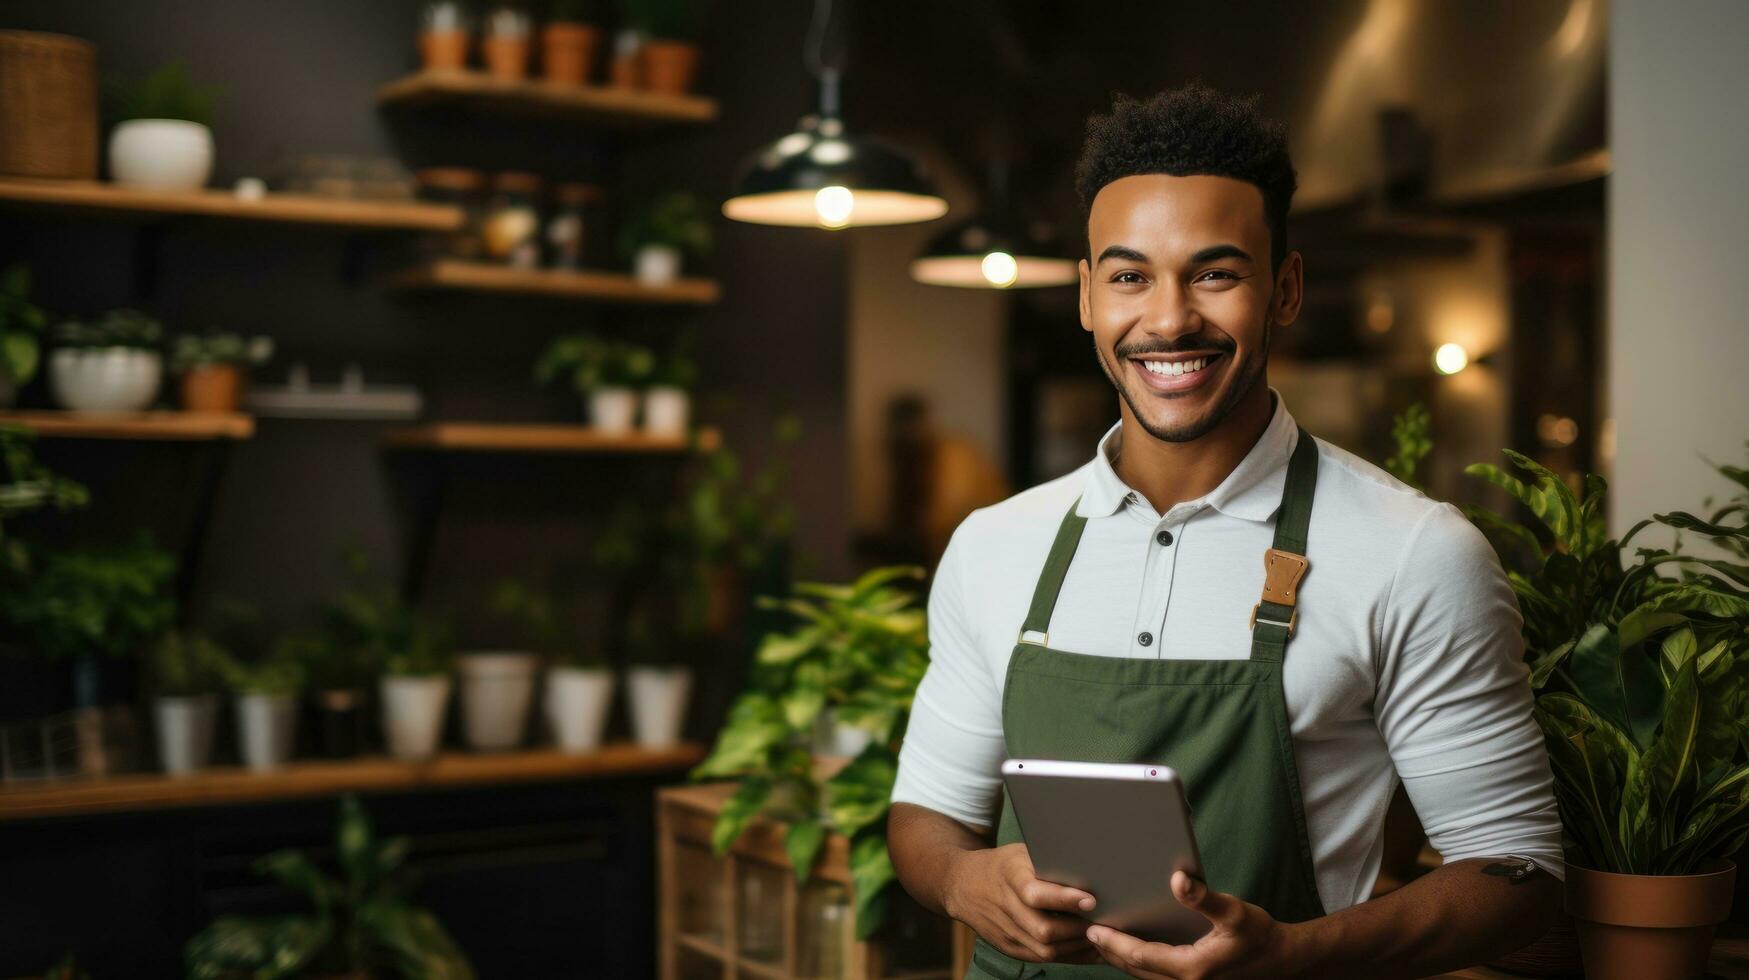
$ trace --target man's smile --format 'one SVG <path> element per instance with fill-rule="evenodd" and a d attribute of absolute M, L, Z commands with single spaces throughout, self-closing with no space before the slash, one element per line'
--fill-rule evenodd
<path fill-rule="evenodd" d="M 1212 381 L 1226 354 L 1219 351 L 1136 355 L 1128 358 L 1143 384 L 1151 390 L 1163 393 L 1180 393 L 1203 387 Z"/>

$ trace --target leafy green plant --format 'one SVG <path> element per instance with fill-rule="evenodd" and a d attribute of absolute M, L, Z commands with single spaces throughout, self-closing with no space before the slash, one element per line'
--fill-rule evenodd
<path fill-rule="evenodd" d="M 663 356 L 656 358 L 648 380 L 649 387 L 671 387 L 689 389 L 697 382 L 697 365 L 686 345 L 680 344 Z"/>
<path fill-rule="evenodd" d="M 697 196 L 687 192 L 676 191 L 660 195 L 633 209 L 621 226 L 618 242 L 621 253 L 629 258 L 644 246 L 668 246 L 700 257 L 711 249 L 712 236 L 705 209 Z"/>
<path fill-rule="evenodd" d="M 183 697 L 214 693 L 221 689 L 234 667 L 230 654 L 211 637 L 196 631 L 172 630 L 162 635 L 151 648 L 147 658 L 148 675 L 157 694 L 164 697 Z"/>
<path fill-rule="evenodd" d="M 700 36 L 709 5 L 705 0 L 622 0 L 626 25 L 654 38 L 672 40 L 694 41 Z"/>
<path fill-rule="evenodd" d="M 16 627 L 38 654 L 55 659 L 97 654 L 119 657 L 134 654 L 171 627 L 177 606 L 164 590 L 176 566 L 175 558 L 142 536 L 127 545 L 106 549 L 47 552 L 18 586 L 0 592 L 0 618 Z"/>
<path fill-rule="evenodd" d="M 285 633 L 275 641 L 268 660 L 297 665 L 310 689 L 318 691 L 355 691 L 367 687 L 375 677 L 380 665 L 363 659 L 357 651 L 322 628 L 306 628 Z"/>
<path fill-rule="evenodd" d="M 893 872 L 886 847 L 885 821 L 897 768 L 897 751 L 909 719 L 913 696 L 929 662 L 925 613 L 908 582 L 923 578 L 921 568 L 895 567 L 872 570 L 850 585 L 798 584 L 788 599 L 761 599 L 763 605 L 784 610 L 799 622 L 794 631 L 767 635 L 759 646 L 749 688 L 738 697 L 710 755 L 691 773 L 694 779 L 737 777 L 744 781 L 722 810 L 712 836 L 717 853 L 727 852 L 754 816 L 767 811 L 789 823 L 784 843 L 798 878 L 805 881 L 830 830 L 849 837 L 858 935 L 866 939 L 884 922 Z M 871 743 L 844 768 L 820 784 L 815 781 L 809 745 L 824 712 L 837 722 L 869 731 Z"/>
<path fill-rule="evenodd" d="M 1421 463 L 1432 451 L 1431 424 L 1429 412 L 1423 403 L 1413 403 L 1401 414 L 1393 418 L 1392 433 L 1396 451 L 1383 463 L 1383 468 L 1394 477 L 1411 487 L 1423 489 L 1418 474 Z"/>
<path fill-rule="evenodd" d="M 46 316 L 42 310 L 30 302 L 31 274 L 28 266 L 21 263 L 7 267 L 0 275 L 0 373 L 20 387 L 34 378 L 40 359 L 40 339 L 46 325 Z"/>
<path fill-rule="evenodd" d="M 93 319 L 64 321 L 56 324 L 51 332 L 57 346 L 79 349 L 100 349 L 114 347 L 156 349 L 162 344 L 163 330 L 161 322 L 137 310 L 124 308 L 108 311 Z"/>
<path fill-rule="evenodd" d="M 648 381 L 655 364 L 654 354 L 645 346 L 605 338 L 586 332 L 578 332 L 554 338 L 535 365 L 535 379 L 543 385 L 562 379 L 568 380 L 581 394 L 603 387 L 640 387 Z"/>
<path fill-rule="evenodd" d="M 351 549 L 343 556 L 349 571 L 350 584 L 330 600 L 323 611 L 326 628 L 333 655 L 346 657 L 360 668 L 375 668 L 386 674 L 406 676 L 427 676 L 449 672 L 452 656 L 446 627 L 416 612 L 396 597 L 392 590 L 371 579 L 368 561 L 361 549 Z"/>
<path fill-rule="evenodd" d="M 32 553 L 25 541 L 7 531 L 6 523 L 14 518 L 43 509 L 65 512 L 85 507 L 89 501 L 88 491 L 80 484 L 55 474 L 37 459 L 33 450 L 34 432 L 15 425 L 0 424 L 0 594 L 10 593 L 14 577 L 21 580 L 31 572 L 33 565 Z"/>
<path fill-rule="evenodd" d="M 1584 866 L 1620 874 L 1685 875 L 1734 853 L 1749 835 L 1749 590 L 1749 565 L 1685 555 L 1674 549 L 1640 547 L 1624 567 L 1623 552 L 1638 533 L 1655 524 L 1709 537 L 1740 557 L 1749 538 L 1749 470 L 1719 468 L 1745 491 L 1706 519 L 1679 511 L 1637 522 L 1618 542 L 1606 533 L 1602 505 L 1606 484 L 1599 476 L 1586 476 L 1582 498 L 1554 473 L 1521 454 L 1506 452 L 1525 479 L 1488 464 L 1475 464 L 1465 471 L 1503 489 L 1530 510 L 1550 539 L 1546 546 L 1533 529 L 1480 509 L 1471 512 L 1499 549 L 1522 612 L 1532 686 L 1537 692 L 1535 715 L 1546 736 L 1572 858 Z"/>
<path fill-rule="evenodd" d="M 210 126 L 217 95 L 217 89 L 196 86 L 182 61 L 178 60 L 163 66 L 144 78 L 136 85 L 116 85 L 114 93 L 118 119 L 123 121 L 138 119 L 166 119 L 183 120 Z"/>
<path fill-rule="evenodd" d="M 264 365 L 272 356 L 274 344 L 271 338 L 264 336 L 245 338 L 235 333 L 214 332 L 206 334 L 182 334 L 175 339 L 172 350 L 171 367 L 174 372 L 181 373 L 200 366 L 226 364 L 250 367 Z"/>
<path fill-rule="evenodd" d="M 229 659 L 225 667 L 225 685 L 238 694 L 267 695 L 296 694 L 302 687 L 308 673 L 305 661 L 298 657 L 295 642 L 289 644 L 282 640 L 267 657 L 252 661 Z"/>
<path fill-rule="evenodd" d="M 254 870 L 307 897 L 313 910 L 303 914 L 257 918 L 226 915 L 189 940 L 184 949 L 185 970 L 190 980 L 267 980 L 312 975 L 392 976 L 415 980 L 470 980 L 475 974 L 465 955 L 432 913 L 407 902 L 404 864 L 411 847 L 406 837 L 378 841 L 366 810 L 353 795 L 341 799 L 336 841 L 340 876 L 329 876 L 303 851 L 278 851 L 255 861 Z"/>

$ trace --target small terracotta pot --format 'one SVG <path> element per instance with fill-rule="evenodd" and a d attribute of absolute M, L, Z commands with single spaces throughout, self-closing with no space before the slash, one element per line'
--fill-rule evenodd
<path fill-rule="evenodd" d="M 229 413 L 237 411 L 240 405 L 244 376 L 242 367 L 232 364 L 208 364 L 191 368 L 181 376 L 181 397 L 185 410 L 196 413 Z"/>
<path fill-rule="evenodd" d="M 648 90 L 670 94 L 681 95 L 689 92 L 695 79 L 700 49 L 692 43 L 655 39 L 645 42 L 641 52 L 643 84 Z"/>
<path fill-rule="evenodd" d="M 520 81 L 527 77 L 530 43 L 527 35 L 487 35 L 481 42 L 483 60 L 490 75 L 495 78 L 508 81 Z"/>
<path fill-rule="evenodd" d="M 613 88 L 635 88 L 640 87 L 643 74 L 643 63 L 640 51 L 631 53 L 615 53 L 609 64 L 609 83 Z"/>
<path fill-rule="evenodd" d="M 1653 876 L 1613 874 L 1568 865 L 1565 904 L 1576 921 L 1586 976 L 1592 980 L 1699 977 L 1706 969 L 1715 929 L 1729 914 L 1737 866 L 1723 861 L 1719 866 L 1697 875 Z"/>
<path fill-rule="evenodd" d="M 469 43 L 469 34 L 465 31 L 428 31 L 419 35 L 419 46 L 423 67 L 428 70 L 461 70 L 467 67 Z"/>
<path fill-rule="evenodd" d="M 541 34 L 543 76 L 548 82 L 577 85 L 586 84 L 592 73 L 595 52 L 600 32 L 595 26 L 571 23 L 555 23 L 543 27 Z"/>

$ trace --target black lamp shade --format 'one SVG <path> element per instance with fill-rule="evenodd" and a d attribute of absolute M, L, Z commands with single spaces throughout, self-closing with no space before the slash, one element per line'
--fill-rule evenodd
<path fill-rule="evenodd" d="M 1059 256 L 1046 244 L 1005 229 L 998 223 L 979 217 L 952 228 L 933 239 L 910 266 L 912 278 L 926 284 L 967 288 L 1031 288 L 1066 285 L 1078 282 L 1079 276 L 1076 261 Z"/>

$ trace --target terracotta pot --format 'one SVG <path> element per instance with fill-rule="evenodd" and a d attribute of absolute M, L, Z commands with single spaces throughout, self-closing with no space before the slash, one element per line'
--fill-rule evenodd
<path fill-rule="evenodd" d="M 543 77 L 549 82 L 576 85 L 586 84 L 592 73 L 594 57 L 600 31 L 592 25 L 569 23 L 555 23 L 543 27 L 541 35 Z"/>
<path fill-rule="evenodd" d="M 233 364 L 206 364 L 189 369 L 181 377 L 181 399 L 186 411 L 196 413 L 235 413 L 240 406 L 244 375 L 241 367 Z"/>
<path fill-rule="evenodd" d="M 419 46 L 423 67 L 428 70 L 463 70 L 467 66 L 469 43 L 469 34 L 466 30 L 426 31 L 419 36 Z"/>
<path fill-rule="evenodd" d="M 609 82 L 612 87 L 621 88 L 633 88 L 640 87 L 643 71 L 642 59 L 639 53 L 617 53 L 612 57 L 609 67 Z"/>
<path fill-rule="evenodd" d="M 700 50 L 696 45 L 686 42 L 652 39 L 644 44 L 641 52 L 643 84 L 649 90 L 668 94 L 683 95 L 690 91 L 696 74 Z"/>
<path fill-rule="evenodd" d="M 530 48 L 529 38 L 525 35 L 490 35 L 483 38 L 481 42 L 483 60 L 490 75 L 495 78 L 508 81 L 519 81 L 526 78 Z"/>
<path fill-rule="evenodd" d="M 1697 977 L 1705 971 L 1716 926 L 1729 915 L 1737 866 L 1723 861 L 1718 867 L 1704 873 L 1676 876 L 1648 876 L 1607 873 L 1568 865 L 1565 905 L 1576 921 L 1586 976 L 1592 980 L 1632 980 Z"/>

